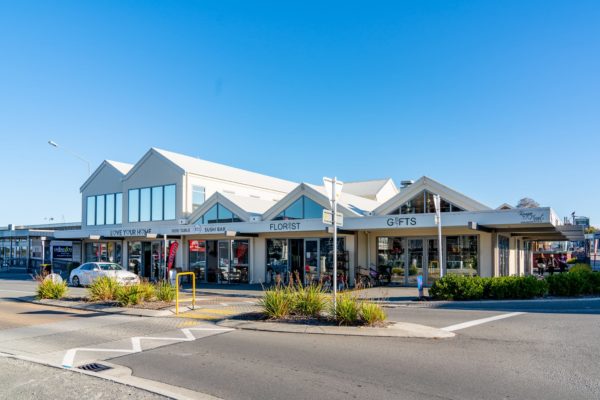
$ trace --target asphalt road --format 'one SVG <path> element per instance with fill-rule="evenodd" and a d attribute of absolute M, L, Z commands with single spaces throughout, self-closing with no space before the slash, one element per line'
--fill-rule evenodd
<path fill-rule="evenodd" d="M 600 399 L 600 366 L 596 360 L 600 350 L 600 317 L 595 314 L 546 313 L 528 313 L 459 330 L 455 339 L 435 340 L 286 334 L 248 331 L 238 331 L 193 342 L 177 344 L 115 359 L 111 362 L 132 368 L 134 375 L 208 393 L 226 399 L 346 399 L 350 398 L 373 399 Z M 392 318 L 440 327 L 501 314 L 487 311 L 419 309 L 396 309 L 390 312 Z"/>

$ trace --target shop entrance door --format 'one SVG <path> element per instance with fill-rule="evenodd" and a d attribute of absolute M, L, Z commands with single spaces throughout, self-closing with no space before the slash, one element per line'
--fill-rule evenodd
<path fill-rule="evenodd" d="M 142 253 L 143 257 L 142 260 L 143 266 L 142 264 L 143 277 L 149 279 L 151 278 L 152 256 L 151 247 L 151 243 L 149 242 L 142 242 Z"/>
<path fill-rule="evenodd" d="M 217 245 L 217 241 L 213 240 L 206 240 L 207 268 L 207 282 L 212 283 L 217 283 L 219 274 L 218 271 L 218 262 Z"/>
<path fill-rule="evenodd" d="M 228 283 L 230 279 L 230 262 L 231 258 L 230 253 L 230 241 L 218 241 L 218 256 L 219 278 L 218 283 Z"/>
<path fill-rule="evenodd" d="M 417 279 L 418 275 L 422 275 L 423 273 L 424 252 L 425 242 L 423 238 L 407 238 L 407 262 L 405 265 L 405 284 L 408 286 L 417 286 Z"/>
<path fill-rule="evenodd" d="M 435 280 L 439 279 L 440 275 L 440 267 L 438 245 L 438 238 L 426 238 L 427 250 L 427 256 L 426 263 L 427 267 L 426 271 L 426 275 L 424 278 L 424 282 L 426 282 L 427 286 L 431 286 Z"/>
<path fill-rule="evenodd" d="M 304 284 L 308 285 L 312 283 L 317 283 L 319 279 L 319 239 L 305 239 L 304 244 L 305 253 L 304 268 L 305 275 L 304 278 Z"/>
<path fill-rule="evenodd" d="M 291 274 L 289 278 L 290 280 L 295 281 L 297 274 L 302 283 L 304 280 L 304 261 L 304 239 L 290 239 L 290 272 Z"/>

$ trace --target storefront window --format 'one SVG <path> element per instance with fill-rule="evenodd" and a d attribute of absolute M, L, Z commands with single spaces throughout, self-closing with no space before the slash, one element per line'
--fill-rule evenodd
<path fill-rule="evenodd" d="M 189 243 L 189 253 L 190 271 L 196 273 L 196 279 L 200 281 L 206 281 L 206 241 L 202 240 L 191 240 Z"/>
<path fill-rule="evenodd" d="M 288 243 L 288 239 L 267 239 L 267 258 L 266 262 L 267 266 L 267 270 L 266 283 L 274 283 L 278 281 L 278 275 L 280 280 L 287 274 L 289 266 L 288 255 L 289 257 Z"/>
<path fill-rule="evenodd" d="M 333 272 L 333 238 L 320 238 L 320 260 L 321 276 L 331 276 Z M 338 249 L 337 259 L 337 270 L 339 274 L 344 274 L 347 278 L 348 270 L 348 253 L 345 249 L 345 238 L 338 238 L 337 251 Z"/>
<path fill-rule="evenodd" d="M 138 275 L 140 272 L 142 256 L 142 242 L 128 242 L 128 269 Z"/>
<path fill-rule="evenodd" d="M 472 276 L 478 274 L 478 236 L 474 235 L 467 236 L 446 236 L 446 261 L 447 271 L 450 275 L 451 273 Z"/>
<path fill-rule="evenodd" d="M 239 283 L 249 283 L 249 242 L 246 240 L 232 240 L 231 271 L 230 282 Z"/>
<path fill-rule="evenodd" d="M 498 236 L 499 261 L 499 272 L 501 276 L 509 276 L 509 238 L 504 236 Z"/>
<path fill-rule="evenodd" d="M 405 267 L 405 247 L 404 249 L 402 238 L 398 237 L 377 237 L 377 264 L 378 272 L 390 276 L 391 282 L 400 284 L 404 283 Z"/>

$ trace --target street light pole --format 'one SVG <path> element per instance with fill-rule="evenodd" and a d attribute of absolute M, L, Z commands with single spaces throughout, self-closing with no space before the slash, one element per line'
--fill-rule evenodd
<path fill-rule="evenodd" d="M 435 221 L 438 227 L 438 258 L 440 274 L 440 278 L 445 277 L 445 270 L 442 258 L 443 257 L 442 242 L 441 209 L 441 199 L 439 195 L 435 194 L 433 197 L 435 209 L 436 210 Z"/>
<path fill-rule="evenodd" d="M 70 150 L 58 145 L 57 143 L 49 139 L 48 143 L 50 146 L 61 149 L 68 153 L 77 158 L 85 163 L 86 163 L 87 167 L 88 176 L 90 176 L 91 175 L 90 162 L 86 159 L 76 153 L 75 153 Z"/>

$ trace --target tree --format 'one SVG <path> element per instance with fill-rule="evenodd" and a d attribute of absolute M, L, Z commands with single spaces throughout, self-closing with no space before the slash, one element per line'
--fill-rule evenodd
<path fill-rule="evenodd" d="M 588 234 L 596 233 L 599 230 L 596 227 L 592 226 L 589 227 L 585 229 L 585 233 Z"/>
<path fill-rule="evenodd" d="M 540 207 L 539 203 L 532 199 L 527 197 L 520 199 L 516 206 L 516 208 L 535 208 Z"/>

